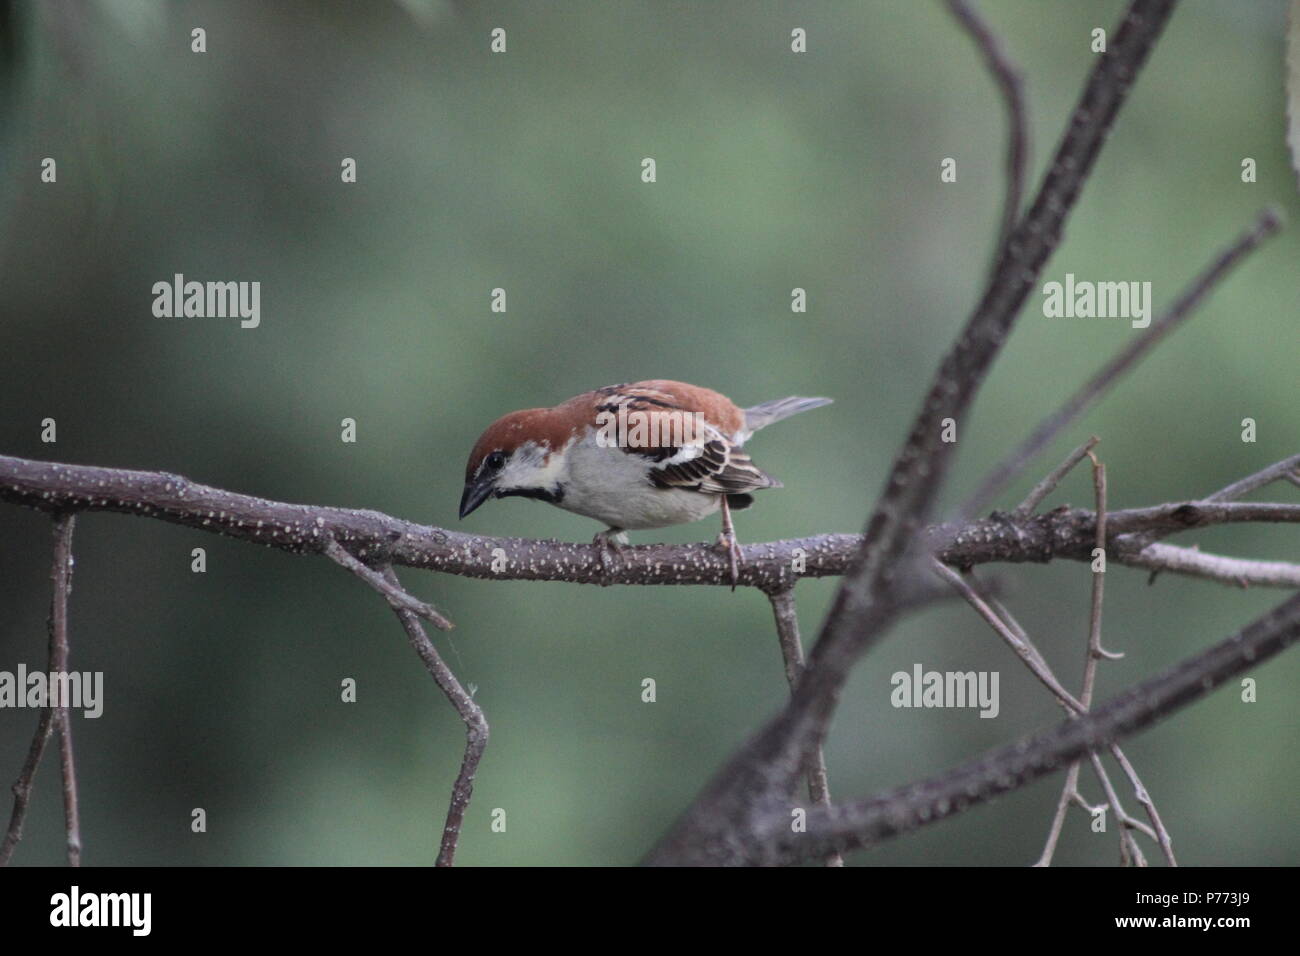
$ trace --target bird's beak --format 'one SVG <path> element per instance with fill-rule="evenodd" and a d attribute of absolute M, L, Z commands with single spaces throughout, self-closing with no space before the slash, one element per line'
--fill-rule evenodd
<path fill-rule="evenodd" d="M 460 503 L 459 516 L 461 520 L 478 508 L 491 494 L 493 490 L 493 480 L 489 477 L 466 483 Z"/>

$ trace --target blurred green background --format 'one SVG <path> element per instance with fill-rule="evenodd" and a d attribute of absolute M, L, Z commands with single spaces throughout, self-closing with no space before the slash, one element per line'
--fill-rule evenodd
<path fill-rule="evenodd" d="M 939 357 L 977 299 L 1000 213 L 1005 124 L 1000 101 L 973 46 L 937 2 L 714 3 L 159 3 L 139 1 L 7 6 L 0 126 L 0 454 L 174 472 L 217 486 L 281 500 L 370 508 L 454 528 L 466 454 L 493 417 L 610 383 L 665 376 L 715 387 L 745 405 L 789 394 L 830 394 L 837 404 L 755 438 L 755 460 L 786 483 L 737 519 L 743 542 L 860 528 Z M 75 722 L 87 864 L 424 864 L 432 861 L 464 734 L 382 602 L 337 567 L 153 521 L 91 513 L 77 522 L 73 666 L 106 673 L 105 716 Z M 457 857 L 464 864 L 626 864 L 638 861 L 731 752 L 782 703 L 786 690 L 767 603 L 760 593 L 474 581 L 405 571 L 404 582 L 459 624 L 439 645 L 486 710 L 493 732 Z M 1043 279 L 1150 280 L 1161 307 L 1269 202 L 1298 211 L 1284 144 L 1283 2 L 1183 4 L 1141 77 Z M 1052 449 L 999 505 L 1005 506 L 1089 433 L 1101 436 L 1113 508 L 1198 496 L 1297 450 L 1297 232 L 1289 231 L 1247 260 L 1193 320 Z M 1059 709 L 970 611 L 950 603 L 907 618 L 856 670 L 827 748 L 833 794 L 858 796 L 924 776 L 1059 719 Z M 1258 704 L 1227 688 L 1128 745 L 1186 864 L 1300 863 L 1299 652 L 1257 669 Z M 945 503 L 958 502 L 1012 443 L 1135 333 L 1124 320 L 1045 319 L 1036 293 L 963 429 Z M 1128 656 L 1101 669 L 1102 698 L 1223 637 L 1285 596 L 1115 568 L 1108 581 L 1104 642 Z M 1027 76 L 1036 181 L 1093 61 L 1088 32 L 1115 25 L 1122 3 L 1005 2 L 982 5 Z M 868 864 L 1025 864 L 1038 858 L 1061 783 L 1059 776 L 853 859 Z M 0 670 L 44 662 L 51 532 L 46 517 L 0 504 Z M 1081 673 L 1090 578 L 1083 564 L 1001 568 L 1010 603 L 1070 687 Z M 1002 714 L 891 708 L 889 675 L 919 662 L 928 669 L 1001 671 Z M 151 286 L 179 272 L 194 280 L 260 280 L 262 321 L 153 318 Z M 597 524 L 531 501 L 493 501 L 461 526 L 472 532 L 588 540 Z M 46 759 L 17 863 L 59 863 L 63 839 L 56 759 Z M 1177 540 L 1237 555 L 1296 559 L 1295 529 L 1240 526 Z M 1057 858 L 1078 865 L 1116 862 L 1117 835 L 1095 836 L 1074 812 Z M 0 780 L 17 776 L 36 714 L 0 710 Z M 797 589 L 809 643 L 836 584 L 825 579 Z M 711 540 L 712 523 L 632 534 L 633 542 Z M 1090 483 L 1080 470 L 1049 503 L 1089 503 Z M 507 29 L 507 54 L 488 53 L 493 27 Z M 808 30 L 809 52 L 790 53 L 791 28 Z M 958 182 L 939 183 L 942 158 L 958 159 Z M 207 809 L 208 833 L 190 833 L 191 808 Z M 793 287 L 808 289 L 808 313 L 790 313 Z M 208 549 L 208 573 L 190 572 L 190 550 Z M 358 703 L 340 703 L 340 680 L 358 680 Z M 38 181 L 45 156 L 57 159 L 57 185 Z M 339 181 L 344 156 L 358 160 L 358 183 Z M 508 313 L 488 311 L 496 286 L 508 290 Z M 358 420 L 358 442 L 339 441 L 342 418 Z M 1240 182 L 1242 158 L 1258 161 L 1258 183 Z M 1257 444 L 1239 440 L 1246 416 L 1260 422 Z M 658 681 L 658 703 L 640 702 L 642 678 Z M 57 419 L 57 445 L 40 442 L 43 418 Z M 193 27 L 207 30 L 207 53 L 189 52 Z M 639 181 L 645 156 L 657 160 L 658 183 Z M 492 809 L 507 810 L 507 832 L 489 832 Z"/>

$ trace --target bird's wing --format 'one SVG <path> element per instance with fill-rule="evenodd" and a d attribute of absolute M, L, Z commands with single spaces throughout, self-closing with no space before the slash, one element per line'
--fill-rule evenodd
<path fill-rule="evenodd" d="M 744 452 L 720 437 L 699 444 L 685 445 L 678 449 L 676 454 L 664 460 L 650 471 L 650 480 L 659 488 L 676 488 L 714 494 L 738 494 L 765 488 L 780 487 L 780 482 L 758 469 Z"/>
<path fill-rule="evenodd" d="M 649 459 L 653 463 L 647 478 L 657 488 L 689 490 L 712 494 L 738 494 L 765 488 L 780 487 L 780 482 L 758 469 L 736 442 L 737 434 L 727 435 L 713 420 L 723 416 L 677 392 L 654 387 L 651 383 L 638 383 L 597 390 L 597 411 L 621 416 L 625 426 L 617 444 L 622 451 Z M 640 435 L 634 430 L 639 424 L 644 428 Z M 723 426 L 736 424 L 728 417 Z"/>

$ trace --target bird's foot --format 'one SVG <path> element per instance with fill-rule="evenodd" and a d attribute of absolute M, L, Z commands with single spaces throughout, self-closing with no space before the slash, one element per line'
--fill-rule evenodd
<path fill-rule="evenodd" d="M 731 579 L 731 589 L 733 593 L 738 584 L 739 566 L 743 561 L 741 549 L 733 532 L 723 531 L 718 537 L 714 545 L 715 550 L 728 555 Z"/>
<path fill-rule="evenodd" d="M 592 543 L 599 551 L 603 578 L 601 582 L 601 587 L 607 587 L 612 583 L 611 578 L 614 568 L 613 557 L 621 552 L 628 543 L 626 533 L 621 529 L 611 528 L 595 535 Z"/>

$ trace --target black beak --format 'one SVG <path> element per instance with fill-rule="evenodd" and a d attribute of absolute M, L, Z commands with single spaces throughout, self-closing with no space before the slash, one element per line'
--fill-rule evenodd
<path fill-rule="evenodd" d="M 476 481 L 466 482 L 459 508 L 459 517 L 463 519 L 475 510 L 486 500 L 490 497 L 493 490 L 493 483 L 491 478 L 481 478 Z"/>

